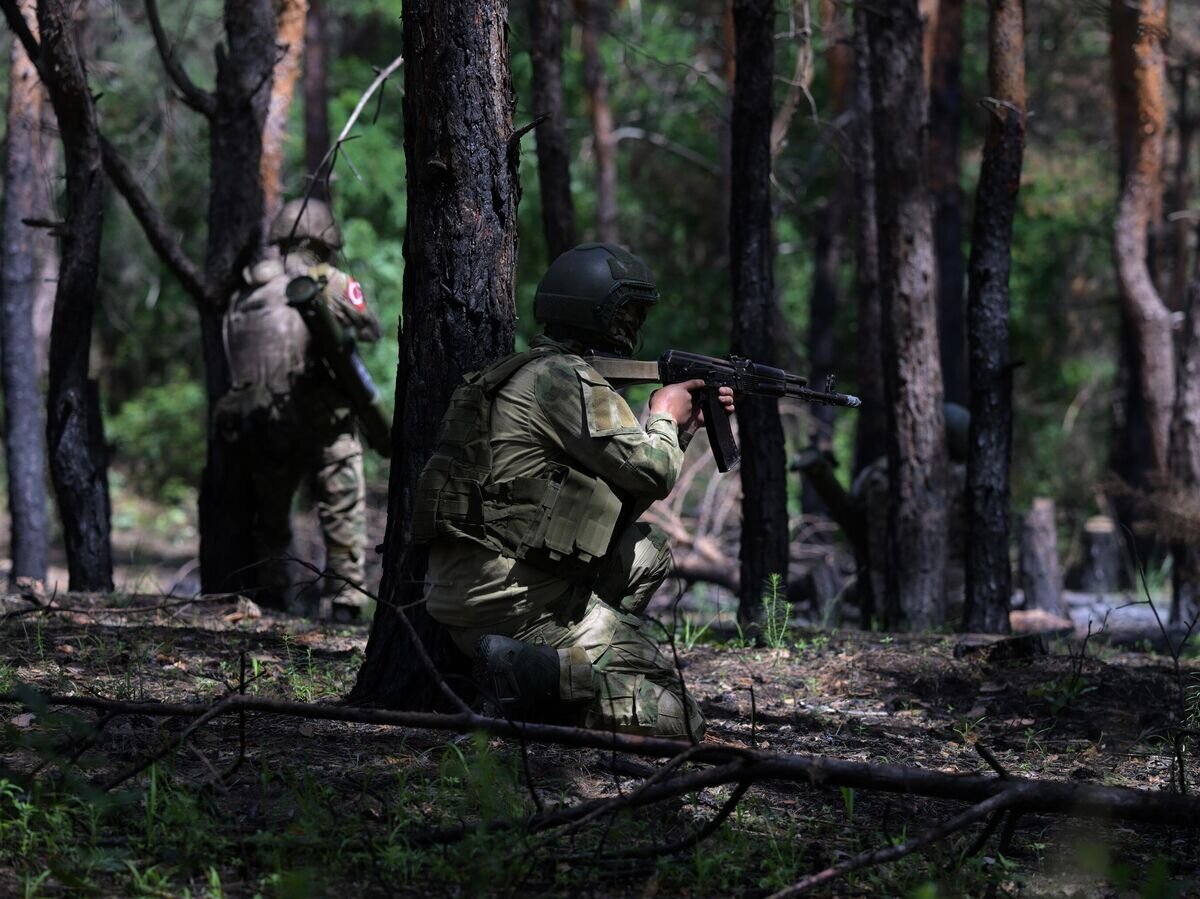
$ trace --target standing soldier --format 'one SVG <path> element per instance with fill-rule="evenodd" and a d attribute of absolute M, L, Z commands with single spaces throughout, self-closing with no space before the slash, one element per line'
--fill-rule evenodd
<path fill-rule="evenodd" d="M 586 243 L 563 254 L 551 266 L 536 290 L 535 317 L 546 329 L 528 348 L 468 377 L 452 398 L 439 445 L 418 482 L 413 524 L 413 539 L 429 543 L 426 598 L 429 614 L 447 626 L 458 647 L 474 657 L 481 693 L 509 717 L 580 723 L 594 727 L 677 737 L 702 736 L 704 723 L 697 705 L 688 697 L 672 661 L 643 630 L 641 614 L 669 569 L 670 555 L 665 534 L 636 521 L 652 502 L 668 495 L 678 477 L 686 445 L 703 420 L 690 392 L 704 385 L 698 380 L 665 387 L 652 394 L 644 427 L 619 393 L 581 356 L 588 351 L 630 355 L 649 307 L 660 299 L 653 276 L 641 259 L 617 246 Z M 720 389 L 726 412 L 733 410 L 732 390 Z"/>
<path fill-rule="evenodd" d="M 220 434 L 238 445 L 251 471 L 255 513 L 253 529 L 261 601 L 268 606 L 283 609 L 291 583 L 287 558 L 291 541 L 290 512 L 296 489 L 307 478 L 317 507 L 326 553 L 325 575 L 320 579 L 320 617 L 347 622 L 360 618 L 366 599 L 354 588 L 364 583 L 366 531 L 363 451 L 349 402 L 320 359 L 302 315 L 289 304 L 286 289 L 291 279 L 306 275 L 325 285 L 324 296 L 340 323 L 361 340 L 375 343 L 382 335 L 378 320 L 367 306 L 359 283 L 330 264 L 343 242 L 329 206 L 319 200 L 288 201 L 270 227 L 268 254 L 243 272 L 244 285 L 232 298 L 222 326 L 233 387 L 217 404 L 216 419 Z"/>

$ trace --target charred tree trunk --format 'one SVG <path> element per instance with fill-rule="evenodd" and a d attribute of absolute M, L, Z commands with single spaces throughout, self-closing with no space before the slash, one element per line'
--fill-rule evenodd
<path fill-rule="evenodd" d="M 1185 323 L 1180 342 L 1177 364 L 1177 388 L 1170 440 L 1170 475 L 1173 489 L 1181 491 L 1194 502 L 1200 498 L 1200 255 L 1198 255 L 1185 301 Z M 1173 547 L 1173 601 L 1171 611 L 1171 623 L 1192 622 L 1200 613 L 1200 546 L 1193 540 L 1186 543 L 1181 541 Z"/>
<path fill-rule="evenodd" d="M 9 577 L 10 587 L 46 580 L 49 528 L 45 479 L 44 419 L 34 326 L 34 312 L 40 263 L 34 250 L 35 231 L 23 221 L 38 215 L 38 165 L 43 99 L 42 87 L 34 65 L 19 41 L 12 41 L 4 169 L 4 195 L 2 294 L 0 298 L 0 376 L 3 382 L 5 447 L 8 476 L 12 566 Z M 32 24 L 35 3 L 31 0 L 21 2 L 21 12 Z"/>
<path fill-rule="evenodd" d="M 863 404 L 857 417 L 854 469 L 856 473 L 887 452 L 886 432 L 887 422 L 882 361 L 882 312 L 879 285 L 879 243 L 872 129 L 873 108 L 870 80 L 870 47 L 867 28 L 868 12 L 863 4 L 856 4 L 854 13 L 855 25 L 855 60 L 853 144 L 855 148 L 855 273 L 857 300 L 857 362 L 858 388 Z"/>
<path fill-rule="evenodd" d="M 519 185 L 512 121 L 514 101 L 509 70 L 505 3 L 500 0 L 406 0 L 403 12 L 405 69 L 404 128 L 409 196 L 405 251 L 403 326 L 401 330 L 383 582 L 366 656 L 350 700 L 409 708 L 432 708 L 439 699 L 432 679 L 422 667 L 399 615 L 407 615 L 443 674 L 461 672 L 465 661 L 422 605 L 425 552 L 408 544 L 415 481 L 434 448 L 441 418 L 462 376 L 513 350 L 514 293 Z"/>
<path fill-rule="evenodd" d="M 113 586 L 110 535 L 110 512 L 103 430 L 96 386 L 88 377 L 92 324 L 96 302 L 104 205 L 104 180 L 98 126 L 86 72 L 74 41 L 74 26 L 64 0 L 41 0 L 36 15 L 42 40 L 39 63 L 58 122 L 65 162 L 67 215 L 62 237 L 62 256 L 50 345 L 47 429 L 49 464 L 63 530 L 71 591 L 111 591 Z M 14 3 L 3 4 L 13 30 L 27 30 Z"/>
<path fill-rule="evenodd" d="M 533 72 L 533 112 L 548 117 L 536 128 L 536 147 L 543 222 L 549 260 L 553 260 L 577 243 L 575 210 L 570 188 L 569 149 L 565 128 L 565 112 L 563 95 L 562 18 L 563 0 L 530 0 L 531 32 L 531 53 Z"/>
<path fill-rule="evenodd" d="M 839 243 L 835 213 L 831 207 L 836 201 L 832 200 L 816 210 L 813 223 L 814 241 L 814 271 L 809 315 L 808 344 L 809 378 L 822 389 L 827 377 L 835 372 L 835 329 L 838 300 Z M 834 406 L 810 406 L 809 413 L 813 424 L 811 443 L 823 450 L 831 450 L 833 445 Z M 806 514 L 827 515 L 827 507 L 809 480 L 804 479 L 801 505 Z"/>
<path fill-rule="evenodd" d="M 247 467 L 217 435 L 212 425 L 212 406 L 231 386 L 220 325 L 228 298 L 237 287 L 241 270 L 261 252 L 264 199 L 261 177 L 262 147 L 275 57 L 276 21 L 271 0 L 225 0 L 226 45 L 216 50 L 217 76 L 210 117 L 211 180 L 204 279 L 210 297 L 199 306 L 209 408 L 208 452 L 200 496 L 201 583 L 206 593 L 251 587 L 256 581 L 251 536 L 252 510 Z"/>
<path fill-rule="evenodd" d="M 947 461 L 944 439 L 943 398 L 938 346 L 932 213 L 928 198 L 926 129 L 928 97 L 922 70 L 922 23 L 915 0 L 901 0 L 883 8 L 868 9 L 879 235 L 879 253 L 884 369 L 888 425 L 889 502 L 886 619 L 889 625 L 925 629 L 941 624 L 944 618 L 944 581 L 946 534 L 944 484 Z"/>
<path fill-rule="evenodd" d="M 846 215 L 846 198 L 853 189 L 852 171 L 838 157 L 835 189 L 826 203 L 817 209 L 814 219 L 814 271 L 809 320 L 808 349 L 810 381 L 823 386 L 827 377 L 836 373 L 835 338 L 839 301 L 839 283 Z M 837 121 L 845 110 L 849 91 L 852 60 L 839 10 L 832 0 L 821 0 L 821 22 L 826 44 L 825 59 L 830 85 L 830 106 L 832 117 Z M 813 422 L 812 443 L 824 449 L 832 449 L 835 418 L 835 406 L 809 406 L 809 414 Z M 802 507 L 805 513 L 827 514 L 828 510 L 807 478 L 803 480 Z M 778 142 L 773 139 L 773 147 L 778 154 Z"/>
<path fill-rule="evenodd" d="M 277 19 L 276 62 L 269 98 L 268 110 L 263 132 L 261 166 L 264 202 L 264 234 L 283 204 L 283 170 L 286 153 L 285 144 L 291 107 L 304 53 L 304 39 L 306 27 L 307 0 L 281 0 Z"/>
<path fill-rule="evenodd" d="M 964 297 L 963 221 L 960 182 L 960 136 L 962 115 L 961 72 L 963 45 L 963 0 L 940 0 L 933 37 L 933 54 L 930 76 L 930 188 L 933 199 L 939 310 L 939 335 L 945 400 L 965 405 L 967 401 L 966 339 L 966 319 Z"/>
<path fill-rule="evenodd" d="M 305 152 L 306 168 L 310 176 L 318 176 L 318 182 L 312 186 L 312 197 L 328 202 L 331 198 L 330 179 L 318 171 L 331 143 L 328 104 L 327 68 L 328 30 L 323 0 L 309 0 L 304 42 Z"/>
<path fill-rule="evenodd" d="M 607 243 L 618 243 L 617 162 L 613 118 L 608 96 L 608 83 L 600 50 L 599 35 L 607 20 L 605 4 L 608 0 L 576 0 L 576 11 L 580 22 L 584 85 L 587 94 L 593 134 L 593 149 L 597 173 L 596 202 L 597 240 Z"/>
<path fill-rule="evenodd" d="M 1124 110 L 1130 143 L 1128 170 L 1123 183 L 1114 232 L 1114 255 L 1123 304 L 1137 342 L 1140 369 L 1140 387 L 1149 426 L 1153 469 L 1160 474 L 1167 470 L 1167 447 L 1171 413 L 1175 392 L 1171 317 L 1153 282 L 1147 257 L 1149 232 L 1161 208 L 1161 180 L 1166 117 L 1164 88 L 1165 70 L 1162 42 L 1167 32 L 1166 0 L 1112 0 L 1113 73 L 1116 93 L 1132 97 L 1132 109 Z"/>
<path fill-rule="evenodd" d="M 967 479 L 966 603 L 963 626 L 969 632 L 1008 633 L 1012 586 L 1010 558 L 1010 472 L 1012 433 L 1012 369 L 1009 361 L 1008 328 L 1012 229 L 1020 183 L 1025 137 L 1025 107 L 1024 26 L 1022 0 L 990 0 L 989 49 L 990 119 L 976 199 L 971 253 L 968 310 L 970 353 L 970 404 L 971 416 Z"/>
<path fill-rule="evenodd" d="M 774 365 L 778 351 L 777 333 L 778 317 L 774 296 L 770 182 L 771 166 L 772 93 L 774 78 L 774 3 L 770 0 L 733 0 L 737 61 L 732 114 L 730 241 L 733 290 L 732 352 Z M 743 517 L 740 553 L 740 590 L 739 621 L 754 622 L 759 616 L 765 580 L 772 574 L 787 575 L 788 539 L 784 437 L 776 400 L 744 397 L 737 408 L 742 455 Z"/>

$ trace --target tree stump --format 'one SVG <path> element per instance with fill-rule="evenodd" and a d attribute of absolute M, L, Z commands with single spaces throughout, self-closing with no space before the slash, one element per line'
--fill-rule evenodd
<path fill-rule="evenodd" d="M 1062 580 L 1057 547 L 1057 538 L 1054 500 L 1047 498 L 1036 498 L 1030 511 L 1023 518 L 1020 541 L 1020 578 L 1025 597 L 1025 610 L 1039 609 L 1061 617 L 1068 617 L 1062 597 Z"/>
<path fill-rule="evenodd" d="M 1120 551 L 1119 538 L 1113 520 L 1107 516 L 1094 516 L 1085 523 L 1083 536 L 1084 556 L 1075 579 L 1081 592 L 1090 593 L 1109 593 L 1117 591 L 1120 585 Z"/>

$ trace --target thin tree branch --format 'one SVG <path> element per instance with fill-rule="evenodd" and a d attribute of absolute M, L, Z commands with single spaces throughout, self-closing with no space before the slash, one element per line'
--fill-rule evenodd
<path fill-rule="evenodd" d="M 157 6 L 156 0 L 145 0 L 145 7 L 158 52 L 168 76 L 177 88 L 184 103 L 194 110 L 210 119 L 216 112 L 216 99 L 214 95 L 201 89 L 192 82 L 175 55 L 175 48 L 169 41 L 161 22 Z"/>
<path fill-rule="evenodd" d="M 860 869 L 896 861 L 935 842 L 942 840 L 995 813 L 1011 807 L 1018 801 L 1020 789 L 1015 787 L 975 805 L 938 826 L 900 845 L 867 851 L 846 861 L 805 878 L 793 885 L 771 895 L 768 899 L 786 899 L 806 893 L 819 886 L 826 885 Z"/>
<path fill-rule="evenodd" d="M 309 183 L 305 193 L 303 205 L 292 230 L 293 234 L 316 184 L 323 178 L 328 179 L 332 172 L 341 146 L 350 139 L 349 133 L 365 108 L 371 97 L 403 64 L 403 56 L 398 56 L 386 67 L 378 73 L 375 79 L 362 95 L 337 138 L 326 152 L 315 170 L 309 175 Z"/>
<path fill-rule="evenodd" d="M 168 225 L 136 179 L 133 173 L 112 144 L 106 138 L 101 137 L 102 154 L 105 171 L 118 191 L 124 198 L 134 216 L 142 227 L 147 239 L 159 257 L 178 279 L 190 296 L 199 304 L 212 302 L 213 298 L 200 269 L 187 255 L 180 244 L 171 233 Z"/>

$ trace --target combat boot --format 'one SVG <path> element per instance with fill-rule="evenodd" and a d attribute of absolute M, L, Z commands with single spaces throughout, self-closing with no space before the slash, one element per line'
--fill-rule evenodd
<path fill-rule="evenodd" d="M 484 713 L 493 716 L 528 721 L 560 720 L 567 708 L 560 700 L 560 665 L 558 652 L 550 646 L 530 644 L 499 635 L 485 635 L 477 642 L 475 656 L 475 678 L 484 701 Z"/>

